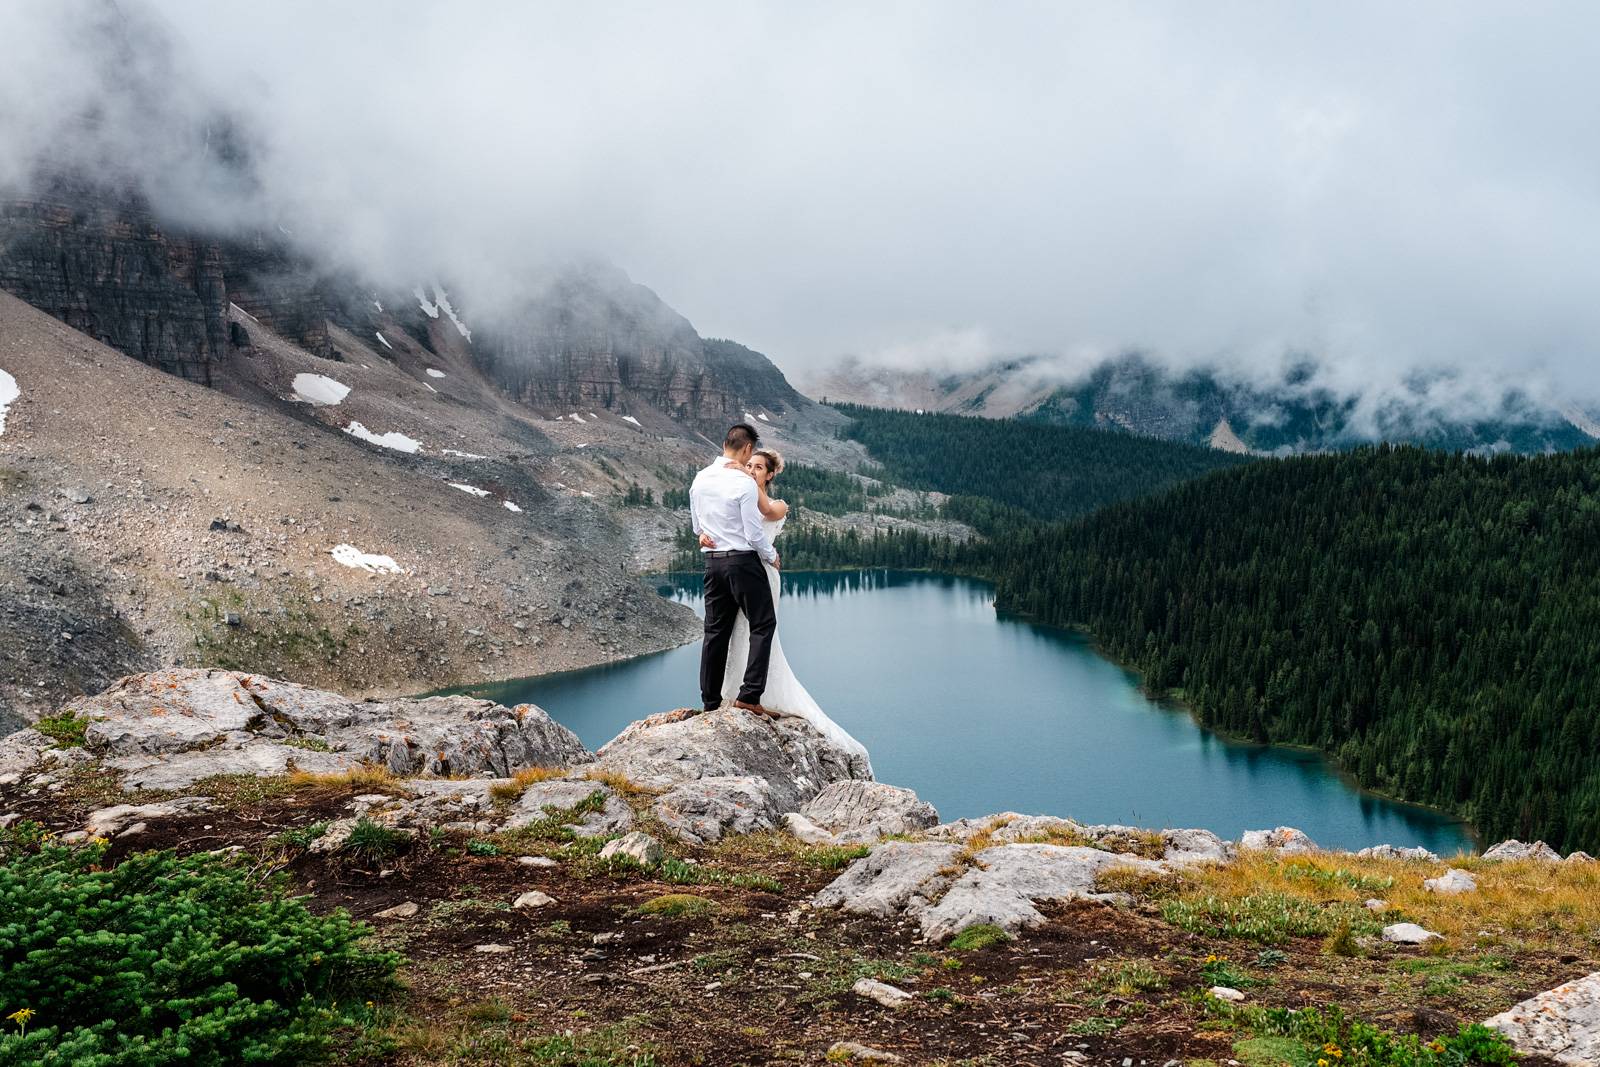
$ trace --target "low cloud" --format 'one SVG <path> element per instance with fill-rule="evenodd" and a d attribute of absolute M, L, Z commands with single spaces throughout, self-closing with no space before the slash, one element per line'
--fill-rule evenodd
<path fill-rule="evenodd" d="M 193 0 L 0 4 L 0 184 L 23 185 L 40 159 L 72 160 L 140 182 L 162 211 L 198 226 L 286 227 L 306 249 L 386 283 L 456 277 L 483 301 L 510 300 L 546 265 L 588 255 L 615 262 L 682 311 L 704 334 L 735 337 L 800 372 L 843 356 L 957 366 L 1026 353 L 1070 369 L 1098 356 L 1136 350 L 1172 366 L 1216 365 L 1262 379 L 1309 355 L 1327 386 L 1374 401 L 1416 395 L 1494 407 L 1509 383 L 1548 397 L 1600 396 L 1600 196 L 1592 176 L 1600 172 L 1600 9 L 1577 3 L 1453 3 L 1042 5 L 881 4 L 628 6 L 421 3 L 345 6 L 290 0 L 248 6 Z"/>

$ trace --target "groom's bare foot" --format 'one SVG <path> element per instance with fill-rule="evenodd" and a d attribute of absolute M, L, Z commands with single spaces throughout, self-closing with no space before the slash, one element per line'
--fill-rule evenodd
<path fill-rule="evenodd" d="M 735 700 L 732 704 L 733 707 L 750 712 L 759 716 L 774 720 L 780 716 L 759 704 L 746 702 L 741 700 Z"/>

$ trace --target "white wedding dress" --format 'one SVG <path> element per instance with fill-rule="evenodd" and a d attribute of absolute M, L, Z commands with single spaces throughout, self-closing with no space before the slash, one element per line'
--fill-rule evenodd
<path fill-rule="evenodd" d="M 841 748 L 867 761 L 867 750 L 846 731 L 828 717 L 793 673 L 782 650 L 779 633 L 775 631 L 772 642 L 766 686 L 761 701 L 762 706 L 777 714 L 802 718 Z M 732 635 L 722 689 L 723 701 L 730 702 L 737 698 L 749 656 L 750 629 L 746 616 L 740 611 Z M 779 569 L 763 563 L 771 589 L 775 613 L 778 607 L 781 586 Z M 775 542 L 784 525 L 785 519 L 763 520 L 763 528 L 769 544 Z"/>

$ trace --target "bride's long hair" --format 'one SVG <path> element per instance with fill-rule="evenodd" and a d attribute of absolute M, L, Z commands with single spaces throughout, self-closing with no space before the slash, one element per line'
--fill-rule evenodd
<path fill-rule="evenodd" d="M 770 448 L 762 448 L 757 450 L 752 454 L 761 456 L 765 459 L 768 472 L 767 485 L 784 469 L 784 459 L 777 450 Z"/>

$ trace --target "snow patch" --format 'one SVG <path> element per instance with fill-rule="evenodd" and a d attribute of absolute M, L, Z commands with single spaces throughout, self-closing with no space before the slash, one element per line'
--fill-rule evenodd
<path fill-rule="evenodd" d="M 368 429 L 358 421 L 353 421 L 344 428 L 344 432 L 369 443 L 393 450 L 411 454 L 419 453 L 422 448 L 420 442 L 400 432 L 392 431 L 379 435 Z"/>
<path fill-rule="evenodd" d="M 0 370 L 0 435 L 4 432 L 7 411 L 10 405 L 20 397 L 20 389 L 14 377 L 4 370 Z"/>
<path fill-rule="evenodd" d="M 452 487 L 478 497 L 488 497 L 489 491 L 471 485 L 460 483 L 447 483 Z"/>
<path fill-rule="evenodd" d="M 770 422 L 766 414 L 762 413 L 758 413 L 756 417 L 761 421 L 766 422 Z"/>
<path fill-rule="evenodd" d="M 642 424 L 634 417 L 630 415 L 621 416 L 622 420 L 631 423 L 637 427 L 642 427 Z"/>
<path fill-rule="evenodd" d="M 401 568 L 391 556 L 365 553 L 355 546 L 348 544 L 339 544 L 329 551 L 335 561 L 347 567 L 364 570 L 370 573 L 401 573 Z"/>
<path fill-rule="evenodd" d="M 430 384 L 425 382 L 424 385 L 432 392 L 436 393 L 439 391 Z"/>
<path fill-rule="evenodd" d="M 452 449 L 441 449 L 442 454 L 464 459 L 477 460 L 486 459 L 487 457 L 483 455 Z"/>
<path fill-rule="evenodd" d="M 599 416 L 595 413 L 591 412 L 589 416 L 591 420 L 598 420 Z"/>
<path fill-rule="evenodd" d="M 350 392 L 350 387 L 324 375 L 309 373 L 301 373 L 295 375 L 292 381 L 292 388 L 295 399 L 320 406 L 338 406 Z"/>
<path fill-rule="evenodd" d="M 437 318 L 439 315 L 439 309 L 437 305 L 429 301 L 420 286 L 414 288 L 413 293 L 417 299 L 421 310 L 431 318 Z"/>
<path fill-rule="evenodd" d="M 748 412 L 743 413 L 743 418 L 746 423 L 754 421 L 757 417 Z"/>
<path fill-rule="evenodd" d="M 377 338 L 384 346 L 392 351 L 394 346 L 387 340 L 381 331 L 374 331 Z"/>
<path fill-rule="evenodd" d="M 433 288 L 434 300 L 438 308 L 442 310 L 461 336 L 470 343 L 471 339 L 471 332 L 461 321 L 450 303 L 447 294 L 435 284 Z"/>
<path fill-rule="evenodd" d="M 575 448 L 582 449 L 588 447 L 588 443 L 578 443 Z"/>
<path fill-rule="evenodd" d="M 580 491 L 580 496 L 587 498 L 593 498 L 594 494 L 590 492 L 586 491 Z"/>
<path fill-rule="evenodd" d="M 508 500 L 503 500 L 502 503 L 505 509 L 514 513 L 522 513 L 523 509 L 514 503 Z"/>
<path fill-rule="evenodd" d="M 374 306 L 378 312 L 382 313 L 384 309 L 380 301 L 374 299 L 372 302 Z"/>
<path fill-rule="evenodd" d="M 426 368 L 425 372 L 428 376 L 441 379 L 447 377 L 446 373 L 433 368 Z"/>
<path fill-rule="evenodd" d="M 588 422 L 583 417 L 576 413 L 571 413 L 568 417 L 572 420 L 581 424 Z"/>

